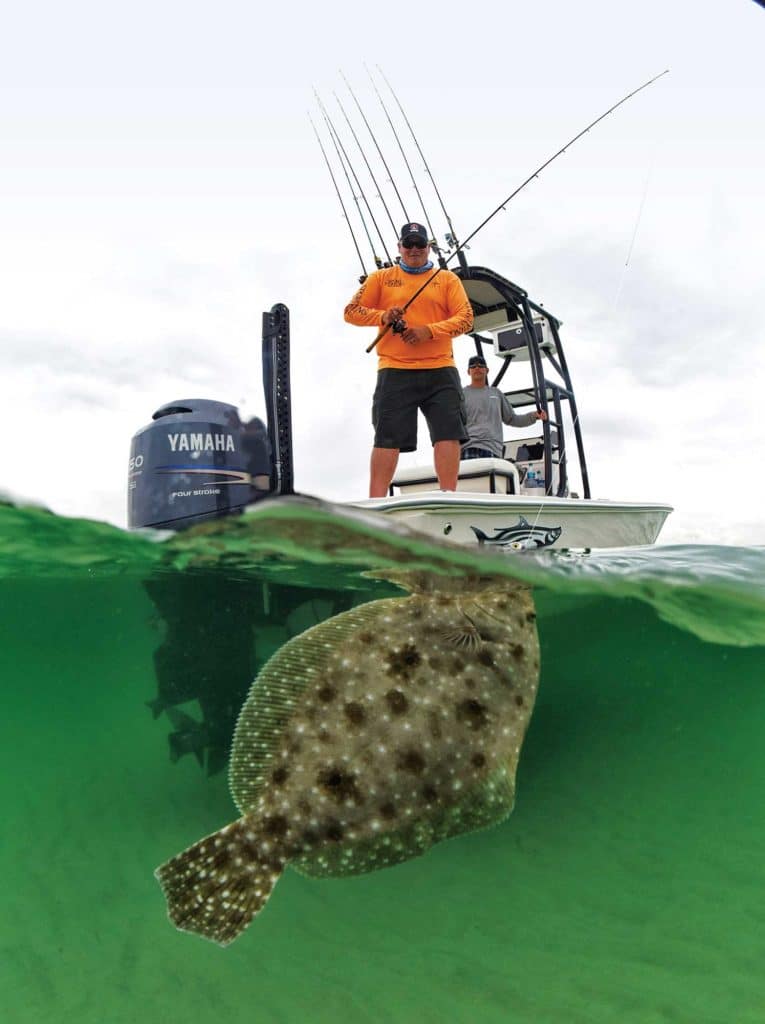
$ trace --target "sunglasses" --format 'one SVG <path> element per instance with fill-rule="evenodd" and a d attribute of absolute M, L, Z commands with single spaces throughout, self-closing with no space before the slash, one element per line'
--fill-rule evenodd
<path fill-rule="evenodd" d="M 427 248 L 429 242 L 425 241 L 418 241 L 410 239 L 401 241 L 401 246 L 406 249 L 410 249 L 414 248 L 421 249 Z"/>

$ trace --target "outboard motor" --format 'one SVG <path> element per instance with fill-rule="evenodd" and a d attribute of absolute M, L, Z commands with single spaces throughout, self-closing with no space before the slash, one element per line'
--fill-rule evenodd
<path fill-rule="evenodd" d="M 206 520 L 242 511 L 246 506 L 272 494 L 293 494 L 291 422 L 289 379 L 289 310 L 279 303 L 263 314 L 262 357 L 267 426 L 257 417 L 243 423 L 236 407 L 222 402 L 202 399 L 178 400 L 162 406 L 153 415 L 151 423 L 138 431 L 132 439 L 129 464 L 128 491 L 128 526 L 181 529 Z"/>

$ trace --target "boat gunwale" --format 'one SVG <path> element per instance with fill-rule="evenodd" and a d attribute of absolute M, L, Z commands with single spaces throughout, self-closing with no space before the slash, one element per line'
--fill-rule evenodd
<path fill-rule="evenodd" d="M 472 494 L 468 492 L 450 492 L 448 498 L 440 491 L 425 491 L 416 496 L 394 496 L 360 499 L 346 503 L 358 508 L 383 512 L 416 508 L 433 511 L 466 510 L 477 508 L 487 511 L 515 511 L 552 509 L 556 511 L 610 513 L 664 512 L 668 515 L 674 510 L 672 506 L 658 502 L 651 503 L 622 501 L 609 499 L 577 498 L 551 496 L 538 499 L 527 495 L 514 496 L 503 494 Z"/>

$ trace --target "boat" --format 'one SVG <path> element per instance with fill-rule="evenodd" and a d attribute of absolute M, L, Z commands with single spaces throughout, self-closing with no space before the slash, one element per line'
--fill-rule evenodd
<path fill-rule="evenodd" d="M 539 304 L 532 301 L 525 290 L 491 269 L 463 263 L 454 271 L 462 281 L 474 311 L 473 338 L 476 352 L 497 369 L 490 383 L 497 388 L 512 376 L 517 378 L 512 389 L 501 389 L 516 411 L 543 409 L 548 419 L 538 421 L 533 435 L 505 438 L 502 458 L 461 460 L 456 492 L 441 491 L 432 464 L 398 468 L 387 497 L 356 500 L 352 505 L 396 519 L 424 533 L 458 543 L 502 550 L 519 550 L 551 547 L 573 549 L 612 548 L 654 544 L 672 507 L 664 503 L 596 499 L 592 497 L 577 402 L 561 338 L 561 321 Z"/>
<path fill-rule="evenodd" d="M 566 147 L 535 172 L 460 244 L 413 131 L 412 137 L 450 228 L 444 237 L 448 253 L 439 246 L 422 202 L 423 216 L 440 271 L 456 256 L 460 262 L 453 270 L 462 281 L 475 314 L 471 335 L 476 351 L 497 367 L 491 383 L 496 387 L 515 377 L 512 390 L 504 391 L 515 410 L 538 408 L 548 414 L 532 435 L 505 439 L 502 457 L 461 461 L 456 492 L 441 491 L 432 465 L 399 468 L 387 497 L 350 499 L 344 506 L 402 523 L 426 535 L 462 545 L 511 551 L 545 548 L 582 549 L 629 547 L 654 544 L 672 507 L 663 503 L 596 499 L 592 498 L 577 403 L 560 335 L 561 321 L 529 296 L 524 289 L 490 268 L 468 265 L 465 248 L 478 231 Z M 289 373 L 289 309 L 279 302 L 263 315 L 263 381 L 267 420 L 241 421 L 236 407 L 212 400 L 184 399 L 162 405 L 132 439 L 128 476 L 128 526 L 178 530 L 221 516 L 240 513 L 261 500 L 294 494 Z M 371 246 L 377 269 L 394 265 L 351 160 L 325 107 L 319 102 L 325 124 Z M 368 273 L 331 162 L 314 127 L 361 264 L 363 283 Z M 359 198 L 363 200 L 388 260 L 378 255 Z M 653 79 L 616 104 L 571 141 L 575 141 L 617 107 L 657 79 Z M 405 161 L 405 151 L 380 94 L 375 88 Z M 376 181 L 377 194 L 393 227 L 394 221 Z M 407 166 L 420 203 L 422 196 L 408 160 Z M 345 115 L 368 168 L 373 173 L 349 119 Z M 406 214 L 403 202 L 390 173 L 388 177 Z"/>
<path fill-rule="evenodd" d="M 538 407 L 549 413 L 534 435 L 506 439 L 502 458 L 462 460 L 456 492 L 440 491 L 432 464 L 398 469 L 387 497 L 349 500 L 345 506 L 396 521 L 429 536 L 459 544 L 508 551 L 548 548 L 583 550 L 653 545 L 672 507 L 664 503 L 592 499 L 575 393 L 560 336 L 561 321 L 530 299 L 524 290 L 487 268 L 461 266 L 458 271 L 476 313 L 472 336 L 476 350 L 500 364 L 492 384 L 499 386 L 515 364 L 526 371 L 526 384 L 504 392 L 514 409 Z M 294 494 L 289 373 L 289 310 L 278 303 L 263 315 L 264 394 L 268 420 L 241 421 L 236 407 L 212 400 L 181 399 L 160 407 L 132 439 L 128 476 L 128 523 L 131 528 L 150 527 L 177 530 L 226 515 L 237 514 L 263 499 Z"/>

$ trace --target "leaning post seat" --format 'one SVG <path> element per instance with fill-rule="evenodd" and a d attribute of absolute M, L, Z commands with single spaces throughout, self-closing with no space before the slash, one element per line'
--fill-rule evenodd
<path fill-rule="evenodd" d="M 483 458 L 460 461 L 457 487 L 458 491 L 483 493 L 520 494 L 520 477 L 517 469 L 512 462 L 498 458 Z M 416 466 L 397 469 L 390 488 L 390 494 L 413 494 L 418 492 L 440 490 L 438 479 L 432 466 Z"/>

